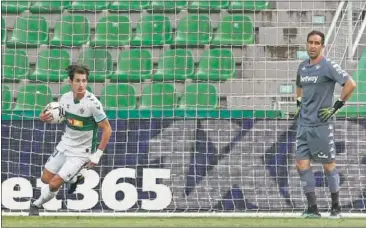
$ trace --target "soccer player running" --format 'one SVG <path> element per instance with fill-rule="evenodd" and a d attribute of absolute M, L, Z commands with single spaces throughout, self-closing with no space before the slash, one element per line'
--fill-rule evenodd
<path fill-rule="evenodd" d="M 315 180 L 311 165 L 311 161 L 318 163 L 322 163 L 328 182 L 332 204 L 330 218 L 336 218 L 340 217 L 339 193 L 339 176 L 335 162 L 335 154 L 334 131 L 332 121 L 333 116 L 345 103 L 352 93 L 356 86 L 354 80 L 335 62 L 323 56 L 324 42 L 324 33 L 317 31 L 311 31 L 307 37 L 307 52 L 310 58 L 302 62 L 298 67 L 296 84 L 297 86 L 297 104 L 298 108 L 295 118 L 298 118 L 298 123 L 296 139 L 296 165 L 308 204 L 308 208 L 303 214 L 304 217 L 311 217 L 316 218 L 321 216 L 317 207 L 315 192 Z M 333 103 L 333 98 L 335 83 L 339 83 L 343 87 L 340 98 Z"/>
<path fill-rule="evenodd" d="M 82 170 L 91 168 L 98 164 L 101 157 L 106 147 L 111 135 L 111 127 L 101 104 L 99 100 L 91 93 L 86 90 L 89 75 L 89 71 L 86 67 L 77 65 L 72 65 L 67 68 L 70 83 L 72 91 L 62 95 L 59 102 L 64 108 L 66 116 L 66 124 L 65 131 L 60 141 L 46 163 L 42 174 L 41 181 L 45 184 L 41 191 L 41 196 L 36 200 L 30 204 L 30 208 L 29 215 L 39 215 L 39 208 L 56 196 L 61 186 L 65 183 L 75 179 L 76 175 Z M 47 123 L 53 118 L 50 114 L 42 112 L 40 116 L 40 120 Z M 98 149 L 96 146 L 98 128 L 102 129 L 102 137 Z"/>

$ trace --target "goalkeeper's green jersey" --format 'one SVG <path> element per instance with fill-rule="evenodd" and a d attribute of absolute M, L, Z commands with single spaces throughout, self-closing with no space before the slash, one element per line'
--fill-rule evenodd
<path fill-rule="evenodd" d="M 74 156 L 78 156 L 87 157 L 96 150 L 98 128 L 97 123 L 102 121 L 107 118 L 100 101 L 90 92 L 86 91 L 84 97 L 80 100 L 75 100 L 72 92 L 68 92 L 61 97 L 59 102 L 64 109 L 66 115 L 65 120 L 66 124 L 65 131 L 57 147 L 58 151 L 68 151 L 65 153 L 70 153 Z"/>

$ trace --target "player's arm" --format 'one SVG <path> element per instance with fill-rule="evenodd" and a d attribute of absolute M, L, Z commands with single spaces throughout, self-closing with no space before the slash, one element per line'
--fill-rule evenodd
<path fill-rule="evenodd" d="M 108 143 L 112 133 L 112 130 L 109 122 L 100 102 L 98 101 L 97 101 L 93 103 L 92 109 L 93 117 L 96 122 L 97 122 L 98 128 L 102 130 L 102 134 L 101 141 L 96 152 L 95 152 L 91 155 L 89 165 L 88 163 L 87 168 L 89 168 L 93 167 L 97 164 L 98 164 L 101 157 Z"/>
<path fill-rule="evenodd" d="M 356 87 L 356 83 L 350 76 L 344 84 L 341 94 L 340 99 L 345 102 L 346 101 L 350 98 L 353 92 Z"/>
<path fill-rule="evenodd" d="M 297 110 L 295 116 L 296 119 L 299 116 L 301 107 L 302 95 L 302 86 L 301 84 L 299 71 L 298 69 L 296 80 L 296 98 Z M 299 68 L 300 70 L 300 67 Z"/>
<path fill-rule="evenodd" d="M 348 100 L 351 95 L 356 87 L 356 83 L 355 82 L 347 72 L 342 69 L 339 65 L 332 61 L 329 67 L 329 77 L 338 83 L 343 87 L 341 93 L 340 100 L 344 102 Z"/>
<path fill-rule="evenodd" d="M 104 120 L 98 123 L 98 128 L 102 130 L 102 135 L 100 143 L 98 147 L 98 150 L 104 151 L 108 143 L 112 133 L 112 130 L 109 122 L 108 119 L 104 119 Z"/>
<path fill-rule="evenodd" d="M 302 86 L 300 80 L 300 75 L 301 74 L 297 73 L 296 82 L 296 95 L 298 100 L 300 98 L 301 101 L 302 93 Z"/>
<path fill-rule="evenodd" d="M 332 61 L 329 65 L 329 71 L 327 75 L 329 78 L 335 81 L 341 85 L 343 87 L 342 90 L 340 98 L 334 103 L 333 107 L 325 108 L 324 108 L 320 110 L 318 115 L 320 119 L 324 122 L 325 122 L 331 118 L 339 109 L 343 107 L 345 103 L 349 98 L 352 94 L 355 88 L 356 88 L 356 84 L 355 82 L 347 72 L 342 69 L 339 65 Z"/>

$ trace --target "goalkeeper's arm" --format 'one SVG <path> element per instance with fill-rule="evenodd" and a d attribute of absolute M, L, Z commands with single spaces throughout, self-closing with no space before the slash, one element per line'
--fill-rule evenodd
<path fill-rule="evenodd" d="M 349 98 L 352 94 L 355 88 L 356 88 L 356 84 L 354 80 L 350 77 L 349 78 L 344 84 L 344 86 L 342 90 L 340 98 L 334 103 L 333 107 L 325 108 L 324 108 L 320 110 L 318 115 L 320 119 L 324 122 L 328 121 L 339 109 L 343 107 L 345 103 Z"/>
<path fill-rule="evenodd" d="M 296 93 L 296 100 L 297 110 L 295 114 L 295 119 L 298 118 L 301 110 L 302 94 L 302 87 L 300 81 L 300 76 L 301 75 L 297 74 L 296 83 L 296 88 L 297 86 Z"/>
<path fill-rule="evenodd" d="M 350 77 L 349 77 L 347 81 L 345 83 L 341 93 L 340 100 L 345 101 L 343 102 L 347 101 L 352 94 L 355 88 L 356 88 L 356 84 L 354 80 Z"/>

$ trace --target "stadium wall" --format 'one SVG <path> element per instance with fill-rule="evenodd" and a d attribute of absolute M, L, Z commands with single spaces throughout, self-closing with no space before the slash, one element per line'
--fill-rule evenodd
<path fill-rule="evenodd" d="M 101 161 L 101 165 L 89 171 L 85 181 L 78 189 L 79 194 L 68 195 L 64 188 L 60 191 L 55 199 L 45 205 L 46 209 L 51 210 L 79 212 L 107 212 L 120 211 L 143 212 L 250 212 L 267 211 L 278 212 L 303 210 L 306 203 L 295 167 L 295 131 L 298 124 L 290 120 L 271 119 L 209 118 L 155 118 L 149 119 L 119 119 L 111 120 L 111 125 L 114 131 L 106 152 Z M 2 151 L 1 171 L 2 179 L 2 210 L 14 212 L 29 209 L 29 197 L 39 197 L 41 183 L 39 179 L 42 168 L 62 134 L 64 126 L 48 125 L 35 120 L 24 121 L 18 120 L 2 120 Z M 356 212 L 364 212 L 366 205 L 366 154 L 364 150 L 366 146 L 366 120 L 362 119 L 337 120 L 335 126 L 338 166 L 341 176 L 341 187 L 340 194 L 343 211 Z M 326 180 L 318 164 L 314 169 L 319 205 L 323 210 L 329 207 L 329 195 Z"/>

